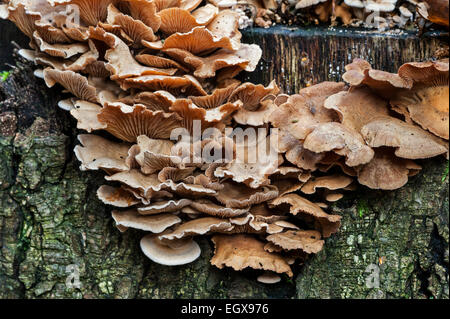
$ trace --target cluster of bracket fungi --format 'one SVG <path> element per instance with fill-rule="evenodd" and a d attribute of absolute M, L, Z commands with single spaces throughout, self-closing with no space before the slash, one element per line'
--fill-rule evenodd
<path fill-rule="evenodd" d="M 19 54 L 41 67 L 34 73 L 52 87 L 59 83 L 71 97 L 58 103 L 77 120 L 77 127 L 87 132 L 78 136 L 80 144 L 74 150 L 83 170 L 103 170 L 109 183 L 100 187 L 96 193 L 104 203 L 115 206 L 112 216 L 120 232 L 132 228 L 148 232 L 141 240 L 142 252 L 154 261 L 166 265 L 179 265 L 193 262 L 202 252 L 193 237 L 211 235 L 216 249 L 211 263 L 219 268 L 230 267 L 238 271 L 248 267 L 266 271 L 258 278 L 261 282 L 272 283 L 280 280 L 279 274 L 294 275 L 290 265 L 322 250 L 326 238 L 339 230 L 341 216 L 326 213 L 328 203 L 341 199 L 346 191 L 354 190 L 357 182 L 373 189 L 393 190 L 401 187 L 422 168 L 414 160 L 448 154 L 448 73 L 448 60 L 405 64 L 394 74 L 372 69 L 368 61 L 356 60 L 347 66 L 343 77 L 346 83 L 325 82 L 305 88 L 293 96 L 282 95 L 274 82 L 266 86 L 240 82 L 235 77 L 239 72 L 255 70 L 262 53 L 258 45 L 241 43 L 238 28 L 239 14 L 196 0 L 57 0 L 25 1 L 13 0 L 0 6 L 0 16 L 14 22 L 31 40 L 31 50 L 21 50 Z M 253 144 L 227 136 L 227 128 L 265 128 Z M 275 148 L 275 155 L 261 155 L 255 163 L 245 161 L 256 148 Z M 169 139 L 179 128 L 194 136 L 190 141 Z M 208 137 L 195 138 L 195 122 L 200 123 L 201 133 L 212 132 Z M 209 163 L 203 160 L 204 152 L 222 154 Z M 231 150 L 230 161 L 223 161 L 223 149 Z"/>

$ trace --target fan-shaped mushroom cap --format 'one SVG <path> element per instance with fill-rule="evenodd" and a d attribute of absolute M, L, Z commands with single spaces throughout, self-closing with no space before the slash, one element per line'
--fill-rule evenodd
<path fill-rule="evenodd" d="M 266 88 L 262 85 L 256 85 L 252 83 L 245 83 L 239 86 L 232 94 L 229 99 L 230 102 L 234 102 L 240 100 L 243 104 L 244 109 L 251 111 L 255 111 L 260 107 L 260 103 L 262 99 L 266 96 L 270 94 L 278 94 L 279 90 L 278 86 L 276 84 L 273 80 Z"/>
<path fill-rule="evenodd" d="M 175 68 L 181 70 L 188 73 L 188 69 L 183 66 L 177 62 L 170 59 L 154 55 L 148 54 L 140 54 L 135 56 L 136 60 L 143 64 L 151 67 L 168 69 L 166 68 Z M 144 92 L 147 93 L 149 92 Z"/>
<path fill-rule="evenodd" d="M 372 147 L 377 147 L 386 146 L 396 148 L 395 155 L 399 157 L 410 159 L 416 159 L 433 157 L 448 152 L 448 145 L 443 143 L 443 141 L 418 127 L 394 118 L 388 117 L 372 121 L 362 128 L 361 133 L 368 145 Z"/>
<path fill-rule="evenodd" d="M 63 71 L 47 68 L 43 73 L 45 81 L 48 87 L 53 87 L 57 82 L 61 85 L 67 90 L 73 94 L 80 99 L 94 103 L 97 102 L 97 94 L 95 86 L 90 85 L 87 78 L 79 74 L 72 71 Z"/>
<path fill-rule="evenodd" d="M 285 156 L 288 161 L 296 165 L 300 168 L 307 170 L 315 171 L 317 168 L 317 164 L 322 160 L 325 155 L 324 153 L 316 153 L 307 149 L 305 149 L 303 141 L 297 139 L 290 134 L 286 131 L 282 130 L 272 131 L 271 136 L 278 137 L 277 150 L 280 153 L 285 153 Z"/>
<path fill-rule="evenodd" d="M 131 54 L 129 47 L 119 38 L 112 34 L 109 36 L 114 37 L 115 41 L 113 47 L 106 51 L 105 58 L 108 62 L 106 65 L 107 69 L 112 73 L 111 79 L 122 79 L 132 77 L 138 77 L 148 75 L 162 75 L 166 76 L 175 74 L 178 69 L 161 69 L 149 67 L 142 66 L 135 60 Z"/>
<path fill-rule="evenodd" d="M 239 84 L 238 83 L 234 83 L 224 88 L 218 88 L 214 90 L 212 94 L 204 96 L 190 96 L 189 99 L 193 101 L 195 105 L 207 109 L 212 109 L 220 106 L 224 104 L 228 99 Z"/>
<path fill-rule="evenodd" d="M 307 137 L 304 143 L 304 147 L 309 150 L 318 153 L 330 151 L 334 151 L 340 155 L 346 156 L 346 164 L 351 167 L 368 163 L 373 158 L 374 154 L 373 150 L 366 145 L 361 135 L 355 131 L 346 127 L 340 123 L 330 122 L 319 126 L 311 133 Z"/>
<path fill-rule="evenodd" d="M 352 183 L 353 179 L 347 176 L 343 175 L 333 175 L 320 177 L 314 179 L 310 179 L 301 189 L 303 193 L 308 194 L 312 194 L 316 192 L 317 188 L 325 188 L 329 190 L 333 190 L 342 189 L 346 187 Z"/>
<path fill-rule="evenodd" d="M 249 111 L 243 108 L 239 110 L 234 114 L 233 118 L 237 123 L 242 125 L 261 126 L 269 122 L 272 114 L 277 108 L 276 104 L 271 100 L 265 100 L 260 103 L 261 107 L 256 111 Z"/>
<path fill-rule="evenodd" d="M 182 77 L 178 76 L 148 75 L 150 76 L 143 76 L 132 78 L 126 78 L 122 84 L 123 89 L 135 88 L 154 91 L 162 90 L 170 92 L 175 94 L 182 93 L 196 95 L 207 95 L 199 82 L 193 77 L 186 75 Z"/>
<path fill-rule="evenodd" d="M 152 204 L 148 206 L 138 208 L 138 212 L 142 215 L 153 215 L 157 214 L 174 212 L 179 211 L 184 207 L 188 206 L 188 205 L 192 204 L 192 201 L 188 199 L 181 199 L 179 200 L 171 200 L 167 201 L 155 202 Z"/>
<path fill-rule="evenodd" d="M 434 62 L 412 63 L 403 64 L 399 69 L 399 75 L 404 78 L 411 79 L 414 83 L 412 90 L 405 90 L 400 92 L 391 100 L 391 104 L 400 109 L 407 111 L 409 117 L 424 128 L 439 136 L 448 140 L 449 138 L 449 70 L 448 61 L 438 61 Z"/>
<path fill-rule="evenodd" d="M 338 231 L 341 223 L 341 216 L 337 215 L 330 215 L 324 212 L 319 206 L 300 196 L 296 194 L 288 194 L 281 197 L 276 198 L 269 203 L 269 206 L 274 207 L 279 206 L 285 204 L 289 206 L 289 212 L 294 215 L 302 214 L 300 215 L 308 215 L 317 221 L 320 226 L 322 233 L 323 237 L 327 238 L 332 234 Z"/>
<path fill-rule="evenodd" d="M 157 91 L 155 92 L 142 92 L 138 94 L 134 97 L 134 103 L 145 105 L 149 109 L 155 111 L 160 111 L 168 112 L 170 108 L 177 99 L 170 93 L 166 91 Z"/>
<path fill-rule="evenodd" d="M 147 231 L 158 234 L 170 227 L 183 221 L 178 217 L 172 214 L 163 214 L 152 216 L 144 216 L 138 213 L 139 212 L 135 209 L 131 210 L 123 211 L 112 210 L 112 216 L 115 221 L 117 226 L 120 226 L 128 228 L 132 228 Z"/>
<path fill-rule="evenodd" d="M 191 239 L 187 239 L 179 241 L 175 241 L 167 243 L 159 240 L 157 235 L 147 235 L 141 239 L 140 245 L 144 254 L 153 261 L 160 264 L 170 266 L 182 265 L 190 263 L 196 260 L 201 255 L 201 250 L 198 244 Z"/>
<path fill-rule="evenodd" d="M 191 13 L 187 10 L 179 8 L 168 8 L 160 11 L 158 14 L 161 18 L 161 23 L 160 30 L 166 34 L 171 34 L 179 32 L 182 33 L 188 32 L 194 28 L 200 26 L 206 25 L 212 21 L 218 13 L 218 8 L 211 4 L 207 4 L 207 5 L 200 8 Z"/>
<path fill-rule="evenodd" d="M 339 115 L 341 122 L 345 127 L 350 128 L 359 133 L 363 126 L 378 117 L 385 117 L 389 114 L 387 105 L 388 105 L 387 101 L 379 97 L 366 88 L 358 88 L 348 92 L 342 92 L 329 96 L 325 101 L 324 105 L 327 109 L 336 111 Z"/>
<path fill-rule="evenodd" d="M 193 172 L 195 171 L 196 167 L 181 168 L 175 167 L 164 167 L 158 174 L 158 179 L 162 182 L 172 181 L 175 182 L 179 182 L 183 181 L 190 176 L 192 176 Z"/>
<path fill-rule="evenodd" d="M 300 249 L 309 254 L 318 252 L 322 250 L 325 241 L 321 239 L 321 235 L 318 231 L 310 230 L 288 230 L 288 231 L 276 234 L 269 235 L 266 240 L 286 250 L 296 250 Z"/>
<path fill-rule="evenodd" d="M 334 202 L 338 201 L 344 197 L 345 196 L 341 193 L 333 192 L 328 192 L 325 197 L 326 201 L 330 202 Z"/>
<path fill-rule="evenodd" d="M 293 274 L 289 266 L 287 263 L 281 256 L 275 253 L 270 253 L 264 250 L 264 243 L 248 235 L 240 234 L 238 235 L 217 235 L 213 236 L 212 240 L 215 245 L 215 254 L 211 260 L 211 264 L 221 269 L 225 266 L 230 267 L 237 271 L 249 267 L 255 269 L 261 269 L 275 272 L 276 273 L 285 273 L 292 278 Z"/>
<path fill-rule="evenodd" d="M 103 203 L 117 207 L 125 208 L 133 206 L 139 203 L 140 201 L 136 199 L 133 195 L 126 190 L 120 187 L 118 188 L 107 185 L 102 185 L 97 191 L 97 196 Z"/>
<path fill-rule="evenodd" d="M 238 50 L 241 45 L 232 41 L 227 37 L 219 37 L 214 34 L 204 26 L 199 26 L 186 33 L 175 33 L 165 39 L 164 43 L 142 41 L 144 45 L 151 49 L 158 50 L 164 50 L 172 48 L 176 48 L 188 51 L 195 55 L 199 55 L 203 53 L 213 51 L 211 50 L 222 48 L 230 50 Z"/>
<path fill-rule="evenodd" d="M 56 57 L 63 58 L 67 59 L 76 55 L 85 53 L 89 51 L 88 45 L 84 43 L 64 44 L 50 44 L 44 41 L 37 32 L 34 32 L 33 37 L 42 52 L 44 52 L 51 56 Z"/>
<path fill-rule="evenodd" d="M 244 208 L 249 207 L 253 205 L 265 202 L 275 198 L 278 196 L 278 191 L 275 187 L 270 185 L 261 187 L 256 189 L 250 188 L 242 184 L 235 183 L 227 181 L 223 183 L 224 187 L 218 191 L 215 197 L 219 202 L 223 204 L 227 207 L 240 208 Z"/>
<path fill-rule="evenodd" d="M 171 232 L 166 232 L 158 237 L 162 240 L 171 240 L 180 239 L 193 236 L 221 232 L 228 232 L 232 230 L 233 226 L 228 220 L 212 217 L 204 217 L 192 220 L 179 225 Z"/>
<path fill-rule="evenodd" d="M 128 155 L 129 144 L 123 143 L 118 143 L 112 142 L 102 137 L 91 134 L 83 134 L 78 135 L 78 139 L 83 146 L 77 145 L 74 150 L 76 156 L 81 163 L 80 170 L 92 170 L 105 169 L 113 171 L 125 171 L 129 169 L 126 164 L 125 161 Z"/>
<path fill-rule="evenodd" d="M 219 13 L 214 19 L 207 27 L 216 37 L 222 37 L 229 38 L 232 43 L 234 48 L 237 49 L 240 47 L 240 42 L 242 35 L 239 31 L 239 19 L 240 17 L 238 13 L 228 9 L 226 10 L 221 10 Z"/>
<path fill-rule="evenodd" d="M 277 283 L 281 281 L 281 277 L 271 272 L 265 272 L 265 273 L 257 277 L 257 281 L 266 284 L 273 284 Z"/>
<path fill-rule="evenodd" d="M 108 31 L 113 31 L 113 29 L 118 29 L 123 38 L 127 38 L 133 42 L 134 46 L 141 47 L 142 40 L 148 41 L 152 42 L 158 39 L 155 35 L 153 29 L 140 20 L 136 20 L 129 16 L 122 13 L 111 3 L 108 8 L 107 24 L 103 23 L 98 23 L 101 27 Z"/>
<path fill-rule="evenodd" d="M 224 207 L 217 204 L 210 200 L 205 199 L 201 199 L 195 201 L 190 204 L 191 207 L 200 212 L 208 215 L 223 218 L 234 217 L 242 215 L 248 212 L 250 210 L 247 208 L 240 209 L 238 208 L 234 208 Z"/>
<path fill-rule="evenodd" d="M 85 130 L 90 133 L 94 130 L 104 129 L 107 127 L 104 123 L 100 123 L 97 117 L 98 114 L 100 114 L 102 107 L 97 104 L 79 100 L 74 103 L 73 107 L 70 111 L 71 115 L 78 121 L 77 128 Z"/>
<path fill-rule="evenodd" d="M 406 184 L 408 180 L 408 176 L 410 175 L 410 168 L 413 168 L 412 164 L 416 164 L 411 161 L 399 158 L 396 157 L 391 150 L 383 148 L 376 149 L 375 155 L 371 162 L 358 168 L 358 182 L 372 189 L 392 190 L 400 188 Z M 420 166 L 415 168 L 420 170 Z"/>
<path fill-rule="evenodd" d="M 376 92 L 384 96 L 389 96 L 399 89 L 410 89 L 412 86 L 412 82 L 410 79 L 404 78 L 396 74 L 378 70 L 374 70 L 367 61 L 357 58 L 350 64 L 345 66 L 346 71 L 343 75 L 343 79 L 352 86 L 355 87 L 366 85 Z"/>
<path fill-rule="evenodd" d="M 145 108 L 145 106 L 139 105 L 132 107 L 120 103 L 116 105 L 109 104 L 104 107 L 98 116 L 99 121 L 107 125 L 106 130 L 115 136 L 125 141 L 134 142 L 138 136 L 145 135 L 152 138 L 160 139 L 169 138 L 173 129 L 181 127 L 181 121 L 179 115 L 172 113 L 165 113 L 161 111 L 151 111 Z"/>
<path fill-rule="evenodd" d="M 161 18 L 157 14 L 158 9 L 157 4 L 163 2 L 167 4 L 171 1 L 166 0 L 160 1 L 135 0 L 134 0 L 125 0 L 128 4 L 128 9 L 131 15 L 134 19 L 142 21 L 145 24 L 152 29 L 155 34 L 159 30 L 161 23 Z M 176 3 L 176 0 L 172 1 Z"/>
<path fill-rule="evenodd" d="M 228 67 L 235 66 L 239 66 L 243 69 L 245 69 L 250 61 L 239 57 L 237 53 L 232 51 L 221 49 L 206 57 L 198 57 L 187 51 L 175 48 L 171 48 L 163 51 L 168 55 L 178 61 L 194 69 L 193 75 L 198 78 L 210 78 L 216 76 L 216 71 Z"/>
<path fill-rule="evenodd" d="M 279 106 L 271 115 L 271 122 L 273 126 L 288 131 L 291 135 L 297 139 L 304 140 L 309 133 L 320 123 L 330 122 L 336 120 L 336 114 L 332 111 L 324 108 L 324 102 L 329 96 L 341 91 L 344 89 L 344 83 L 324 82 L 301 90 L 299 94 L 293 95 L 288 98 L 287 102 Z"/>

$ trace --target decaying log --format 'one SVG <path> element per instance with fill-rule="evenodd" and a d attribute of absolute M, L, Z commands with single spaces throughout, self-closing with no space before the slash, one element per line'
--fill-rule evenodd
<path fill-rule="evenodd" d="M 250 271 L 236 273 L 230 270 L 219 270 L 209 265 L 213 247 L 206 239 L 199 240 L 203 251 L 202 257 L 193 264 L 171 268 L 155 264 L 144 257 L 139 248 L 140 235 L 136 230 L 121 234 L 114 227 L 109 208 L 98 201 L 95 193 L 103 178 L 101 173 L 81 172 L 72 151 L 77 142 L 74 121 L 55 105 L 62 96 L 59 89 L 49 89 L 32 75 L 32 67 L 11 53 L 10 38 L 21 44 L 28 43 L 10 24 L 0 21 L 0 62 L 16 65 L 9 78 L 0 85 L 0 298 L 111 298 L 234 298 L 238 297 L 317 298 L 335 297 L 350 298 L 448 298 L 448 193 L 447 160 L 440 158 L 422 163 L 425 168 L 401 190 L 393 192 L 376 192 L 360 187 L 358 191 L 333 206 L 333 211 L 344 216 L 341 232 L 328 239 L 325 249 L 299 270 L 294 282 L 285 278 L 278 284 L 266 286 L 255 281 L 257 273 Z M 337 78 L 344 64 L 356 56 L 368 59 L 378 68 L 392 70 L 403 62 L 431 58 L 439 40 L 431 36 L 420 40 L 411 35 L 393 36 L 387 39 L 374 35 L 342 30 L 346 37 L 338 36 L 339 31 L 292 31 L 278 27 L 274 29 L 246 31 L 245 36 L 263 47 L 265 62 L 260 70 L 251 76 L 257 82 L 268 83 L 271 78 L 276 78 L 286 92 L 292 93 L 300 88 L 309 74 L 314 82 Z M 303 50 L 311 62 L 306 68 L 302 67 Z M 76 281 L 79 270 L 79 287 Z"/>

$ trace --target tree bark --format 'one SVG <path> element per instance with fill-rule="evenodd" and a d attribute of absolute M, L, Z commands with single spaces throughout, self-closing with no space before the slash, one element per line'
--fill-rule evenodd
<path fill-rule="evenodd" d="M 11 24 L 0 21 L 0 62 L 16 65 L 10 76 L 0 87 L 0 298 L 295 298 L 448 298 L 448 180 L 445 171 L 449 164 L 442 158 L 422 162 L 424 169 L 401 190 L 390 192 L 371 191 L 362 187 L 332 207 L 332 212 L 343 215 L 343 224 L 340 232 L 326 241 L 325 250 L 312 258 L 302 267 L 297 267 L 295 280 L 284 279 L 276 285 L 264 285 L 256 282 L 256 271 L 237 273 L 229 269 L 219 270 L 209 264 L 213 249 L 209 240 L 201 238 L 202 256 L 193 264 L 177 267 L 160 266 L 148 260 L 141 252 L 139 246 L 140 232 L 131 230 L 121 235 L 114 227 L 109 208 L 96 199 L 96 190 L 103 182 L 103 173 L 79 171 L 79 164 L 73 154 L 77 132 L 74 120 L 55 105 L 62 97 L 59 89 L 49 89 L 32 75 L 32 67 L 12 54 L 9 38 L 21 43 L 28 43 Z M 392 71 L 403 61 L 429 59 L 439 44 L 436 38 L 417 39 L 413 35 L 384 38 L 373 34 L 345 31 L 345 38 L 325 30 L 298 30 L 290 32 L 280 27 L 266 30 L 256 29 L 245 32 L 246 42 L 260 43 L 264 52 L 263 67 L 247 77 L 265 84 L 274 77 L 287 93 L 293 93 L 303 86 L 308 74 L 313 82 L 338 79 L 343 65 L 354 57 L 368 58 L 377 67 Z M 301 62 L 304 50 L 311 63 L 305 68 Z M 79 269 L 80 287 L 73 279 Z"/>

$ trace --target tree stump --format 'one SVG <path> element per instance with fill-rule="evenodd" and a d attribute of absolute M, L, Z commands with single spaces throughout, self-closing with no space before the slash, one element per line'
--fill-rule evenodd
<path fill-rule="evenodd" d="M 264 285 L 256 282 L 256 271 L 237 273 L 229 269 L 220 270 L 208 264 L 213 251 L 211 242 L 201 238 L 202 256 L 195 262 L 187 266 L 167 267 L 150 262 L 140 251 L 139 240 L 142 234 L 133 230 L 122 234 L 114 227 L 110 210 L 96 198 L 96 191 L 103 180 L 103 173 L 79 171 L 79 164 L 73 154 L 77 133 L 75 121 L 55 105 L 62 97 L 59 88 L 48 89 L 41 80 L 34 78 L 32 66 L 12 55 L 11 39 L 22 45 L 29 43 L 12 24 L 0 20 L 0 71 L 8 67 L 5 62 L 15 66 L 10 76 L 0 87 L 0 298 L 290 298 L 448 298 L 448 177 L 444 174 L 449 165 L 443 157 L 423 162 L 424 169 L 403 188 L 394 192 L 371 191 L 363 187 L 333 206 L 331 212 L 343 215 L 342 231 L 326 240 L 325 250 L 313 257 L 302 267 L 297 267 L 295 280 L 284 279 L 276 285 Z M 253 29 L 243 32 L 247 42 L 260 43 L 264 52 L 264 62 L 256 72 L 245 77 L 265 84 L 275 78 L 286 93 L 294 93 L 306 83 L 339 79 L 343 66 L 354 57 L 366 58 L 378 68 L 392 71 L 403 62 L 430 58 L 438 45 L 437 37 L 418 38 L 411 34 L 387 37 L 358 31 L 310 29 L 292 31 L 288 28 L 279 27 L 271 29 Z"/>

